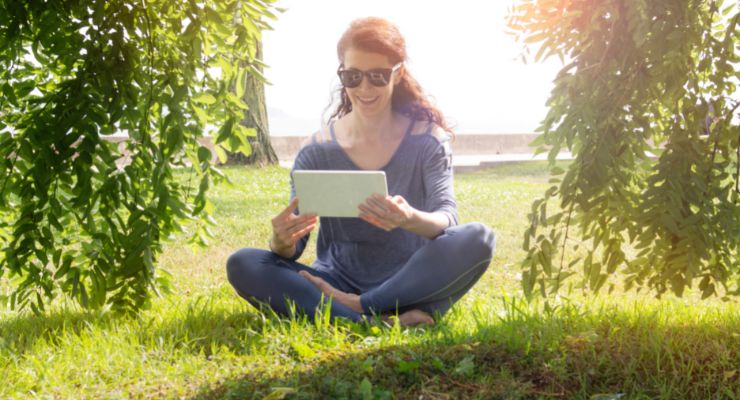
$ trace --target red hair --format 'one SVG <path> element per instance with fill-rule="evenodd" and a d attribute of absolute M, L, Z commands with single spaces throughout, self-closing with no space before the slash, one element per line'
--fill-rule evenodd
<path fill-rule="evenodd" d="M 407 60 L 405 40 L 396 26 L 385 19 L 374 17 L 367 17 L 353 21 L 337 43 L 337 53 L 339 61 L 343 64 L 345 52 L 350 48 L 385 55 L 393 65 Z M 414 119 L 432 122 L 439 126 L 446 131 L 452 133 L 440 110 L 433 106 L 426 97 L 420 85 L 402 65 L 404 73 L 394 89 L 391 101 L 391 106 L 393 110 Z M 342 117 L 352 111 L 352 105 L 343 86 L 340 90 L 340 103 L 329 119 Z"/>

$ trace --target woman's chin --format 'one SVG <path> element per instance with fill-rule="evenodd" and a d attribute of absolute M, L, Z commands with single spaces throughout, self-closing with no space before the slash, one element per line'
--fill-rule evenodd
<path fill-rule="evenodd" d="M 378 115 L 390 108 L 390 104 L 381 102 L 381 99 L 377 99 L 372 102 L 368 103 L 357 100 L 354 104 L 353 102 L 353 110 L 356 110 L 360 114 L 368 117 Z"/>

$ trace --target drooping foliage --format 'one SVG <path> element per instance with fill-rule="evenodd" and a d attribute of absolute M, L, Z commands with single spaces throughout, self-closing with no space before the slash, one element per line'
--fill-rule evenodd
<path fill-rule="evenodd" d="M 549 110 L 539 129 L 542 135 L 534 142 L 539 151 L 550 151 L 552 186 L 533 204 L 524 243 L 523 286 L 528 296 L 539 291 L 544 295 L 557 293 L 570 276 L 576 288 L 595 292 L 603 286 L 648 289 L 659 295 L 669 290 L 680 296 L 687 288 L 697 284 L 703 296 L 730 296 L 740 294 L 740 127 L 737 108 L 740 104 L 740 2 L 691 0 L 521 0 L 510 11 L 509 26 L 537 60 L 558 55 L 565 65 L 556 76 L 548 104 Z M 565 170 L 554 163 L 554 156 L 563 149 L 571 151 L 575 159 Z M 623 281 L 611 279 L 618 271 Z"/>
<path fill-rule="evenodd" d="M 209 203 L 205 195 L 210 185 L 222 176 L 211 164 L 212 152 L 201 143 L 206 132 L 214 127 L 213 137 L 219 157 L 226 158 L 225 150 L 249 152 L 248 137 L 255 131 L 240 124 L 247 107 L 242 100 L 248 74 L 259 76 L 256 46 L 272 15 L 272 0 L 0 0 L 0 247 L 0 288 L 4 288 L 3 298 L 11 307 L 42 312 L 51 300 L 63 293 L 85 307 L 134 311 L 147 304 L 150 295 L 164 284 L 166 275 L 156 267 L 163 239 L 187 227 L 194 243 L 205 241 Z M 107 138 L 127 134 L 129 139 L 117 144 Z"/>

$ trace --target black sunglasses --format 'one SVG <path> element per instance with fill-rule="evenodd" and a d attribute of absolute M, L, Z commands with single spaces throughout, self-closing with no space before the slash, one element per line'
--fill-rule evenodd
<path fill-rule="evenodd" d="M 337 72 L 337 73 L 343 86 L 346 88 L 354 88 L 360 85 L 364 76 L 366 76 L 371 84 L 377 87 L 384 87 L 390 82 L 390 78 L 393 72 L 397 70 L 403 63 L 399 63 L 390 68 L 379 68 L 366 71 L 362 71 L 354 68 L 345 69 L 341 64 Z"/>

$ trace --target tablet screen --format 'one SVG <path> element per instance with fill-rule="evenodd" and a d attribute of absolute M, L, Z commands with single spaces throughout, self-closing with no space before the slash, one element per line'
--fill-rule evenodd
<path fill-rule="evenodd" d="M 296 170 L 292 173 L 296 194 L 299 199 L 299 209 L 302 214 L 314 213 L 323 217 L 358 217 L 359 213 L 358 206 L 373 194 L 387 195 L 386 177 L 384 171 L 302 170 Z"/>

